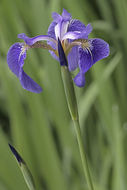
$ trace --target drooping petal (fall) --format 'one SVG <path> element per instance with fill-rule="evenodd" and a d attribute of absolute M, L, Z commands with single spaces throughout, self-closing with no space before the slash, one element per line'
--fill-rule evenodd
<path fill-rule="evenodd" d="M 10 69 L 18 78 L 19 76 L 19 72 L 22 64 L 23 66 L 24 62 L 24 61 L 26 57 L 26 49 L 24 47 L 24 43 L 16 43 L 12 45 L 9 50 L 7 56 L 7 62 Z"/>
<path fill-rule="evenodd" d="M 89 50 L 85 50 L 80 47 L 79 50 L 79 65 L 80 71 L 81 69 L 83 73 L 87 72 L 91 67 L 93 64 L 102 59 L 107 57 L 109 54 L 109 47 L 108 43 L 101 39 L 90 39 L 89 42 L 90 45 Z"/>
<path fill-rule="evenodd" d="M 23 88 L 29 91 L 35 92 L 36 93 L 40 93 L 42 90 L 42 88 L 26 74 L 23 70 L 24 60 L 26 59 L 26 55 L 27 47 L 24 43 L 16 43 L 12 45 L 9 50 L 7 56 L 7 62 L 10 69 L 19 79 Z"/>
<path fill-rule="evenodd" d="M 22 68 L 21 67 L 19 77 L 22 87 L 27 90 L 35 93 L 39 93 L 42 92 L 42 88 L 30 77 L 24 72 Z"/>
<path fill-rule="evenodd" d="M 81 71 L 75 76 L 74 80 L 73 78 L 75 85 L 76 83 L 76 86 L 80 87 L 84 87 L 85 83 L 85 76 Z"/>

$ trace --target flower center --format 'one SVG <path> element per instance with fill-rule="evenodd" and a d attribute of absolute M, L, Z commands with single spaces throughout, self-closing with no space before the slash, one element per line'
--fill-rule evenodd
<path fill-rule="evenodd" d="M 66 55 L 66 57 L 74 46 L 80 46 L 85 50 L 90 52 L 91 55 L 91 51 L 90 48 L 91 46 L 88 40 L 86 39 L 78 39 L 76 40 L 75 40 L 70 43 L 69 44 L 68 40 L 63 40 L 66 42 L 62 42 L 62 45 Z"/>
<path fill-rule="evenodd" d="M 90 48 L 91 46 L 88 40 L 86 39 L 78 39 L 71 42 L 68 41 L 68 39 L 65 39 L 61 41 L 62 46 L 66 56 L 68 56 L 68 55 L 73 47 L 75 46 L 79 46 L 83 48 L 85 50 L 91 54 L 91 56 L 92 58 L 92 54 Z M 24 44 L 24 45 L 21 52 L 22 53 L 26 50 L 30 48 L 40 48 L 49 50 L 55 53 L 56 56 L 58 56 L 58 43 L 56 40 L 56 49 L 52 48 L 51 46 L 46 43 L 38 41 L 39 42 L 34 43 L 33 45 L 29 46 L 26 44 Z"/>

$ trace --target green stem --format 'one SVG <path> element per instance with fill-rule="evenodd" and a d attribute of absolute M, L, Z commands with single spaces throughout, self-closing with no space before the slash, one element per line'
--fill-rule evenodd
<path fill-rule="evenodd" d="M 71 115 L 72 120 L 73 120 L 77 137 L 77 139 L 79 147 L 81 157 L 83 168 L 83 169 L 85 176 L 89 189 L 90 190 L 94 190 L 93 184 L 92 181 L 90 174 L 89 167 L 88 168 L 87 158 L 84 149 L 82 137 L 81 132 L 79 121 L 78 112 L 77 103 L 74 88 L 72 78 L 68 69 L 68 67 L 64 66 L 61 67 L 61 71 L 64 87 L 65 93 L 69 110 Z"/>
<path fill-rule="evenodd" d="M 78 143 L 79 147 L 80 153 L 81 158 L 84 172 L 88 186 L 90 190 L 94 190 L 93 184 L 92 181 L 90 174 L 90 173 L 87 161 L 87 156 L 86 156 L 84 148 L 83 143 L 81 132 L 79 121 L 80 120 L 73 120 L 77 136 Z"/>

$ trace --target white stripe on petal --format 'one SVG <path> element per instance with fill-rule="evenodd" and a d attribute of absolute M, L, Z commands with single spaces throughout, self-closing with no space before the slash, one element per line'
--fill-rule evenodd
<path fill-rule="evenodd" d="M 63 36 L 67 33 L 67 30 L 69 25 L 69 21 L 65 21 L 63 20 L 59 22 L 55 27 L 55 34 L 57 41 L 59 37 L 60 40 L 62 40 Z"/>
<path fill-rule="evenodd" d="M 63 36 L 62 40 L 69 39 L 73 39 L 71 40 L 78 39 L 80 37 L 81 33 L 80 31 L 76 31 L 74 32 L 68 32 Z"/>
<path fill-rule="evenodd" d="M 19 34 L 18 37 L 19 38 L 23 39 L 26 43 L 27 45 L 31 45 L 30 46 L 39 41 L 51 41 L 55 43 L 56 44 L 57 43 L 55 39 L 52 38 L 47 35 L 41 35 L 31 38 L 28 37 L 24 34 Z"/>
<path fill-rule="evenodd" d="M 63 37 L 67 32 L 69 24 L 69 21 L 63 21 L 61 25 L 61 36 L 60 36 L 62 40 Z"/>
<path fill-rule="evenodd" d="M 59 22 L 55 27 L 55 34 L 57 41 L 59 37 L 59 40 L 61 36 L 60 32 L 61 28 L 61 22 Z"/>
<path fill-rule="evenodd" d="M 52 39 L 54 38 L 49 37 L 46 35 L 39 35 L 41 36 L 37 36 L 33 38 L 31 38 L 33 44 L 37 42 L 38 41 L 51 41 L 55 43 L 57 43 L 56 40 Z"/>

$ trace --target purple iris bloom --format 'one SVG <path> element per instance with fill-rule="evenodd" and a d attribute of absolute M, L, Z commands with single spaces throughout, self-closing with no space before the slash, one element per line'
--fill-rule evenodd
<path fill-rule="evenodd" d="M 24 40 L 24 43 L 16 43 L 11 46 L 8 52 L 7 57 L 7 61 L 8 65 L 11 70 L 19 79 L 23 88 L 32 92 L 39 93 L 43 90 L 38 84 L 25 73 L 23 69 L 24 61 L 26 57 L 26 53 L 28 49 L 33 48 L 40 48 L 47 49 L 54 58 L 59 61 L 58 44 L 58 40 L 60 41 L 68 62 L 67 65 L 70 72 L 75 70 L 75 69 L 79 68 L 79 73 L 73 78 L 74 82 L 77 86 L 82 87 L 85 85 L 85 73 L 90 69 L 93 64 L 109 55 L 109 47 L 108 43 L 103 40 L 98 38 L 88 39 L 88 35 L 91 33 L 92 29 L 91 23 L 86 26 L 83 23 L 76 19 L 72 19 L 71 15 L 64 8 L 62 15 L 55 13 L 52 14 L 53 20 L 48 29 L 47 35 L 41 35 L 31 38 L 28 37 L 24 34 L 19 34 L 18 37 Z"/>

